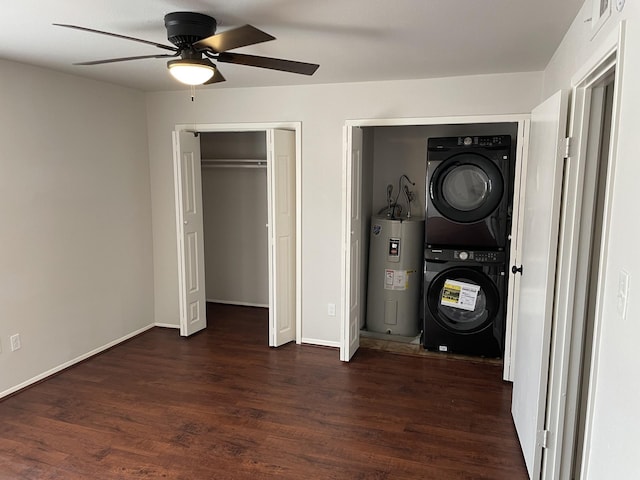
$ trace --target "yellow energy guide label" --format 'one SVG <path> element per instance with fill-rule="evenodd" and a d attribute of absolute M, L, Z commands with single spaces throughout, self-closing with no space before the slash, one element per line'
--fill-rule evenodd
<path fill-rule="evenodd" d="M 477 300 L 480 290 L 480 286 L 474 284 L 447 279 L 443 287 L 441 295 L 441 305 L 471 311 L 475 310 Z"/>

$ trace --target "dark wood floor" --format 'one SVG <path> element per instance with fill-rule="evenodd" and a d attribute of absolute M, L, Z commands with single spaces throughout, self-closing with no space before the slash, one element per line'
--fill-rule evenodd
<path fill-rule="evenodd" d="M 267 312 L 263 309 L 209 305 L 209 329 L 188 339 L 180 338 L 175 330 L 156 328 L 22 392 L 0 402 L 0 480 L 9 479 L 185 479 L 337 479 L 464 479 L 516 480 L 528 478 L 510 417 L 510 385 L 502 381 L 499 365 L 444 358 L 420 358 L 361 349 L 349 364 L 340 363 L 337 350 L 292 344 L 276 349 L 267 348 Z"/>

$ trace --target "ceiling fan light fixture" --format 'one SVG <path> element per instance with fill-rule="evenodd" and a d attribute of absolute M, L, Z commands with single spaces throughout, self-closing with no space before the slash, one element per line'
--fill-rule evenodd
<path fill-rule="evenodd" d="M 215 72 L 215 67 L 210 61 L 199 59 L 182 59 L 178 60 L 169 61 L 167 65 L 170 73 L 174 78 L 182 83 L 189 85 L 201 85 L 203 84 L 212 78 Z"/>
<path fill-rule="evenodd" d="M 172 53 L 160 53 L 148 55 L 113 58 L 76 63 L 73 65 L 96 65 L 145 59 L 166 58 L 174 58 L 167 65 L 171 75 L 181 83 L 192 86 L 199 85 L 208 85 L 225 81 L 224 76 L 218 71 L 218 67 L 210 59 L 220 62 L 307 75 L 313 75 L 320 65 L 276 58 L 228 52 L 234 49 L 274 40 L 273 36 L 251 25 L 229 29 L 221 33 L 215 33 L 217 24 L 213 17 L 195 12 L 173 12 L 165 15 L 165 24 L 168 41 L 173 45 L 168 45 L 125 35 L 75 25 L 56 23 L 54 25 L 151 45 Z"/>

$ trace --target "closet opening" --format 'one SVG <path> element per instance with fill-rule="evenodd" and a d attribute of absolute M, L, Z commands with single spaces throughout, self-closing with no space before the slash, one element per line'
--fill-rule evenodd
<path fill-rule="evenodd" d="M 263 308 L 269 308 L 267 178 L 266 133 L 262 132 L 204 132 L 200 134 L 204 231 L 204 246 L 206 289 L 206 299 L 208 303 L 214 303 Z"/>
<path fill-rule="evenodd" d="M 267 326 L 268 336 L 264 341 L 274 348 L 294 340 L 299 343 L 299 217 L 300 213 L 299 176 L 299 125 L 279 125 L 275 128 L 265 125 L 248 126 L 237 128 L 202 125 L 177 130 L 175 136 L 176 201 L 178 236 L 178 254 L 180 281 L 181 335 L 188 336 L 207 326 L 207 320 L 215 321 L 216 311 L 229 316 L 235 311 L 239 314 L 250 314 Z"/>
<path fill-rule="evenodd" d="M 524 121 L 519 118 L 479 117 L 463 123 L 390 124 L 347 126 L 352 155 L 347 164 L 347 245 L 348 257 L 345 261 L 346 301 L 344 332 L 348 331 L 350 343 L 343 341 L 344 361 L 361 344 L 380 349 L 420 355 L 444 354 L 483 357 L 489 362 L 503 363 L 505 356 L 510 357 L 512 305 L 515 297 L 510 262 L 515 257 L 518 219 L 513 200 L 519 196 Z M 458 273 L 480 290 L 474 311 L 468 314 L 460 308 L 447 312 L 459 320 L 466 315 L 480 320 L 471 333 L 432 328 L 435 315 L 439 315 L 443 288 L 435 288 L 437 269 L 451 273 Z M 438 236 L 433 235 L 442 224 L 433 200 L 439 200 L 437 188 L 464 205 L 460 208 L 470 212 L 492 194 L 496 202 L 478 219 L 450 223 L 470 227 Z M 436 177 L 450 166 L 438 167 L 429 143 L 453 141 L 455 147 L 439 149 L 448 152 L 454 166 L 470 152 L 476 155 L 468 168 L 439 182 Z M 470 230 L 486 227 L 486 232 L 502 232 L 494 237 L 495 244 L 480 244 Z M 469 183 L 479 182 L 487 187 L 486 194 L 471 198 L 479 190 Z M 430 258 L 442 251 L 462 258 Z M 457 146 L 466 150 L 456 156 Z M 481 176 L 488 171 L 492 178 Z M 474 165 L 477 159 L 484 164 Z M 450 270 L 457 265 L 460 271 Z"/>

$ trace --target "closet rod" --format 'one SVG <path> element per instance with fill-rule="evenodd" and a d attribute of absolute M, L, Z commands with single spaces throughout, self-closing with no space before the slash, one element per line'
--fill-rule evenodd
<path fill-rule="evenodd" d="M 232 168 L 241 169 L 245 168 L 252 169 L 259 169 L 267 167 L 266 162 L 263 164 L 230 164 L 232 163 L 226 164 L 202 164 L 202 168 Z"/>
<path fill-rule="evenodd" d="M 266 160 L 262 159 L 203 159 L 201 163 L 203 168 L 266 168 Z"/>

